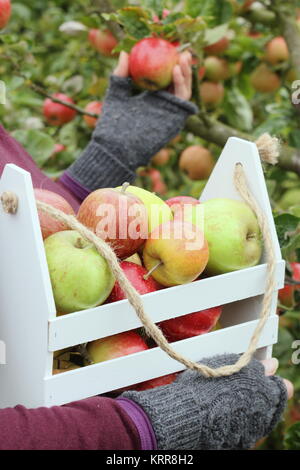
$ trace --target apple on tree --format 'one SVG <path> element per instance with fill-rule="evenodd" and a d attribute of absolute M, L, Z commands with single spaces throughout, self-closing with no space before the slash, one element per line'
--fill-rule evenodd
<path fill-rule="evenodd" d="M 203 102 L 207 107 L 212 107 L 212 108 L 216 106 L 222 102 L 225 94 L 225 90 L 223 84 L 219 82 L 218 83 L 207 81 L 205 81 L 200 84 L 200 95 Z"/>
<path fill-rule="evenodd" d="M 228 38 L 224 36 L 224 37 L 214 43 L 204 47 L 204 50 L 206 54 L 213 55 L 218 55 L 223 53 L 229 46 L 230 42 Z"/>
<path fill-rule="evenodd" d="M 289 52 L 288 47 L 284 38 L 279 36 L 274 38 L 266 44 L 266 53 L 265 57 L 266 61 L 270 63 L 271 65 L 275 65 L 288 60 L 289 58 Z"/>
<path fill-rule="evenodd" d="M 215 161 L 210 151 L 199 144 L 187 147 L 180 156 L 179 161 L 179 167 L 182 171 L 186 172 L 189 178 L 193 180 L 208 179 L 215 165 Z"/>
<path fill-rule="evenodd" d="M 157 282 L 166 287 L 179 285 L 191 282 L 197 278 L 204 270 L 207 264 L 209 255 L 208 245 L 200 229 L 188 222 L 180 220 L 174 220 L 163 224 L 157 227 L 151 233 L 144 247 L 143 254 L 144 264 L 147 270 Z"/>
<path fill-rule="evenodd" d="M 80 222 L 92 230 L 98 236 L 110 244 L 119 258 L 123 259 L 135 254 L 144 243 L 148 234 L 148 217 L 146 208 L 141 199 L 137 196 L 131 193 L 124 184 L 122 189 L 104 188 L 100 189 L 93 192 L 84 200 L 79 209 L 77 217 Z"/>
<path fill-rule="evenodd" d="M 85 110 L 86 111 L 90 113 L 98 114 L 100 116 L 103 104 L 102 102 L 97 101 L 93 101 L 89 103 L 86 105 Z M 93 128 L 95 128 L 97 123 L 98 119 L 87 115 L 84 115 L 84 120 L 88 127 Z"/>
<path fill-rule="evenodd" d="M 60 210 L 66 214 L 71 215 L 75 215 L 74 211 L 70 204 L 60 195 L 51 191 L 37 188 L 34 192 L 36 200 L 50 205 L 55 208 Z M 55 219 L 50 215 L 38 210 L 39 219 L 43 238 L 44 239 L 55 233 L 60 231 L 69 230 L 69 227 L 65 224 Z"/>
<path fill-rule="evenodd" d="M 174 66 L 179 62 L 179 54 L 176 45 L 173 44 L 161 38 L 152 37 L 143 39 L 136 44 L 132 49 L 129 58 L 129 71 L 130 75 L 138 87 L 153 91 L 166 88 L 171 84 L 173 77 L 173 72 Z"/>
<path fill-rule="evenodd" d="M 11 4 L 10 0 L 0 0 L 0 29 L 2 29 L 6 26 L 9 21 L 11 14 Z"/>
<path fill-rule="evenodd" d="M 279 290 L 278 295 L 279 300 L 280 304 L 288 308 L 293 308 L 295 304 L 295 292 L 300 290 L 300 263 L 296 262 L 289 263 L 291 271 L 292 280 L 296 282 L 293 284 L 286 283 L 283 288 Z M 299 282 L 299 284 L 296 283 Z"/>
<path fill-rule="evenodd" d="M 102 304 L 108 297 L 114 285 L 115 280 L 109 267 L 105 259 L 101 256 L 93 245 L 85 239 L 76 231 L 69 230 L 56 233 L 48 237 L 44 242 L 45 249 L 54 298 L 57 310 L 61 314 L 69 313 L 95 307 Z"/>
<path fill-rule="evenodd" d="M 253 71 L 250 77 L 250 81 L 253 87 L 258 91 L 264 93 L 274 92 L 279 88 L 281 84 L 279 75 L 271 70 L 266 64 L 262 63 Z"/>
<path fill-rule="evenodd" d="M 97 29 L 91 29 L 89 32 L 88 38 L 92 46 L 99 52 L 105 56 L 109 57 L 113 56 L 113 51 L 118 43 L 117 39 L 114 36 L 108 29 L 102 31 Z"/>
<path fill-rule="evenodd" d="M 58 126 L 65 124 L 73 120 L 76 115 L 76 111 L 60 103 L 57 103 L 48 98 L 44 101 L 43 110 L 43 114 L 48 124 Z M 54 93 L 53 97 L 65 102 L 72 104 L 75 104 L 73 100 L 65 94 L 59 93 Z"/>

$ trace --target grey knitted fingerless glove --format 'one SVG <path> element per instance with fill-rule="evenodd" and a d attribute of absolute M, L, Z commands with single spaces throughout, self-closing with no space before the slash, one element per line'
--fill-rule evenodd
<path fill-rule="evenodd" d="M 93 133 L 91 142 L 76 162 L 67 170 L 67 174 L 85 188 L 91 191 L 101 187 L 107 187 L 119 185 L 126 181 L 132 182 L 136 177 L 135 172 L 138 167 L 147 165 L 151 157 L 155 154 L 174 137 L 181 131 L 188 116 L 197 112 L 197 108 L 194 104 L 180 99 L 165 91 L 153 92 L 146 92 L 133 96 L 133 87 L 131 79 L 112 76 L 100 118 Z"/>
<path fill-rule="evenodd" d="M 250 449 L 261 438 L 269 434 L 279 420 L 287 402 L 287 390 L 281 378 L 277 377 L 266 377 L 263 365 L 258 361 L 253 359 L 250 364 L 237 373 L 231 376 L 218 378 L 205 378 L 194 371 L 184 371 L 173 384 L 142 392 L 128 391 L 121 396 L 132 400 L 142 407 L 150 419 L 156 435 L 159 450 L 211 450 Z M 224 365 L 235 363 L 239 356 L 231 354 L 200 361 L 214 368 Z"/>

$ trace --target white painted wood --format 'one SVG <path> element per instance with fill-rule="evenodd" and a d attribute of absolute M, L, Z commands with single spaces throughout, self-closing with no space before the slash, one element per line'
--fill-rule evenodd
<path fill-rule="evenodd" d="M 6 365 L 0 365 L 0 407 L 12 406 L 21 403 L 25 403 L 29 406 L 37 406 L 44 402 L 44 390 L 43 379 L 52 369 L 52 354 L 48 352 L 47 322 L 51 315 L 55 315 L 55 309 L 36 209 L 30 174 L 12 165 L 7 165 L 0 181 L 0 195 L 5 191 L 14 191 L 19 197 L 19 209 L 16 215 L 5 214 L 0 203 L 0 340 L 6 344 Z"/>
<path fill-rule="evenodd" d="M 150 350 L 119 358 L 50 377 L 45 378 L 46 392 L 46 406 L 57 405 L 117 389 L 159 376 L 183 370 L 184 366 L 168 356 L 159 347 Z M 250 340 L 258 321 L 254 321 L 215 331 L 204 335 L 173 343 L 174 349 L 196 361 L 218 354 L 222 354 L 227 352 L 240 353 L 244 351 Z M 267 324 L 261 336 L 259 343 L 259 348 L 275 343 L 277 339 L 278 316 L 274 315 L 268 319 Z"/>
<path fill-rule="evenodd" d="M 2 365 L 0 359 L 0 407 L 13 406 L 20 404 L 30 407 L 63 403 L 105 392 L 183 369 L 183 366 L 170 358 L 158 348 L 52 377 L 52 351 L 141 326 L 127 300 L 57 318 L 30 176 L 27 172 L 13 165 L 7 165 L 0 181 L 0 194 L 5 191 L 14 191 L 19 198 L 20 204 L 17 215 L 8 215 L 0 208 L 0 339 L 6 343 L 7 365 Z M 224 329 L 176 343 L 175 347 L 184 354 L 194 360 L 224 352 L 242 353 L 246 350 L 258 317 L 266 280 L 266 266 L 262 264 L 255 267 L 142 296 L 145 307 L 155 322 L 222 304 L 226 306 L 221 318 Z M 256 354 L 261 358 L 268 357 L 277 338 L 278 318 L 276 314 L 277 290 L 283 286 L 284 269 L 258 153 L 254 144 L 233 137 L 227 143 L 201 197 L 202 201 L 215 197 L 240 198 L 233 186 L 233 173 L 236 162 L 242 162 L 252 191 L 268 219 L 276 254 L 276 286 L 269 317 Z"/>
<path fill-rule="evenodd" d="M 247 298 L 252 298 L 264 292 L 266 276 L 266 265 L 261 265 L 243 270 L 197 281 L 187 285 L 179 286 L 148 294 L 143 296 L 143 303 L 146 311 L 155 323 L 167 319 L 221 305 Z M 49 349 L 53 351 L 99 338 L 140 327 L 141 323 L 137 317 L 135 312 L 127 300 L 123 300 L 112 304 L 103 305 L 97 308 L 67 315 L 49 321 Z M 280 260 L 277 264 L 276 278 L 277 282 L 276 289 L 283 287 L 283 280 L 285 263 Z M 227 325 L 240 323 L 241 314 L 238 302 L 237 307 L 232 306 L 233 315 Z M 251 319 L 255 319 L 259 314 L 258 309 L 251 308 L 252 315 Z M 246 311 L 249 315 L 249 307 Z"/>

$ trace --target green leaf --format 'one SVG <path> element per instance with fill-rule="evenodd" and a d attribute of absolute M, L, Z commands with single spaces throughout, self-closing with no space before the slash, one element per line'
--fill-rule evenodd
<path fill-rule="evenodd" d="M 147 23 L 150 18 L 142 8 L 138 7 L 128 7 L 122 9 L 118 11 L 117 15 L 118 21 L 122 24 L 124 28 L 126 33 L 130 36 L 137 39 L 141 39 L 149 35 L 151 31 Z"/>
<path fill-rule="evenodd" d="M 48 135 L 40 131 L 33 129 L 28 130 L 17 130 L 14 132 L 12 134 L 15 139 L 19 141 L 40 167 L 46 162 L 53 152 L 55 143 L 53 139 Z"/>
<path fill-rule="evenodd" d="M 279 241 L 281 248 L 287 247 L 291 240 L 290 234 L 294 233 L 298 227 L 300 223 L 300 218 L 287 213 L 285 213 L 274 217 L 277 233 Z"/>
<path fill-rule="evenodd" d="M 213 44 L 223 38 L 228 30 L 228 26 L 227 24 L 223 24 L 221 25 L 211 29 L 207 29 L 205 32 L 205 44 L 208 45 Z"/>
<path fill-rule="evenodd" d="M 252 109 L 248 101 L 238 88 L 232 87 L 233 88 L 228 88 L 225 99 L 224 105 L 224 109 L 226 118 L 231 125 L 240 130 L 245 131 L 251 131 L 253 126 L 253 114 Z"/>
<path fill-rule="evenodd" d="M 135 39 L 129 36 L 126 36 L 120 41 L 116 47 L 113 52 L 119 52 L 121 51 L 130 52 L 133 46 L 137 43 L 137 39 Z"/>
<path fill-rule="evenodd" d="M 164 7 L 164 1 L 162 0 L 143 0 L 142 3 L 145 7 L 146 8 L 153 10 L 159 18 L 161 18 Z"/>
<path fill-rule="evenodd" d="M 284 440 L 284 445 L 285 449 L 290 450 L 300 450 L 300 422 L 297 422 L 287 429 L 286 434 Z"/>
<path fill-rule="evenodd" d="M 195 17 L 200 16 L 204 17 L 210 27 L 216 26 L 229 21 L 233 13 L 233 9 L 231 3 L 227 0 L 185 0 L 185 9 L 187 14 L 195 18 Z"/>

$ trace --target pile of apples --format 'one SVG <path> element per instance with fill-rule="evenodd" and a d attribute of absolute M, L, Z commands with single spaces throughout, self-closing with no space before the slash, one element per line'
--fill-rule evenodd
<path fill-rule="evenodd" d="M 250 208 L 242 202 L 229 199 L 212 199 L 203 203 L 191 197 L 181 196 L 164 201 L 155 194 L 126 183 L 122 187 L 100 189 L 91 193 L 82 203 L 77 214 L 78 221 L 87 227 L 111 246 L 120 261 L 120 267 L 140 295 L 192 282 L 201 278 L 225 273 L 256 265 L 261 257 L 262 245 L 259 227 L 256 217 Z M 89 241 L 49 215 L 39 212 L 40 221 L 53 292 L 58 316 L 125 299 L 125 294 L 113 275 L 106 261 Z M 92 362 L 96 363 L 155 347 L 138 330 L 125 332 L 91 342 L 87 346 L 87 352 Z M 216 326 L 223 308 L 219 306 L 164 321 L 158 325 L 171 343 L 209 332 Z M 36 189 L 35 194 L 37 200 L 50 204 L 68 214 L 75 215 L 71 206 L 59 195 L 46 190 Z M 139 386 L 155 386 L 156 382 L 174 380 L 176 375 L 172 375 Z"/>

